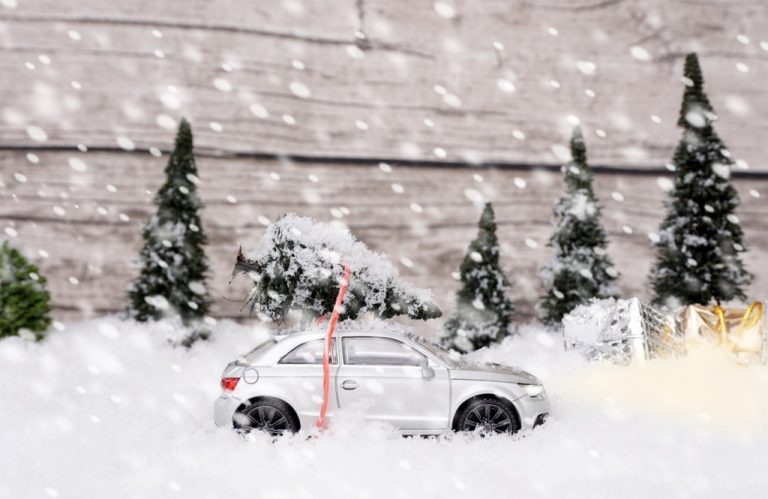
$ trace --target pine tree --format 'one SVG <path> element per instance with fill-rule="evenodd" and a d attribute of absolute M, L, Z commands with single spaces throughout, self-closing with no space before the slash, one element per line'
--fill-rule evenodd
<path fill-rule="evenodd" d="M 545 291 L 538 305 L 542 322 L 549 325 L 559 325 L 564 315 L 593 298 L 606 298 L 616 295 L 615 282 L 618 274 L 606 251 L 607 243 L 606 234 L 600 222 L 600 210 L 592 186 L 592 175 L 587 159 L 586 147 L 580 127 L 576 126 L 573 131 L 570 145 L 572 161 L 563 166 L 565 193 L 556 203 L 554 216 L 556 228 L 548 243 L 554 250 L 554 257 L 542 268 L 542 279 Z"/>
<path fill-rule="evenodd" d="M 513 319 L 514 309 L 508 297 L 509 283 L 499 263 L 499 245 L 496 233 L 495 215 L 491 203 L 487 203 L 479 221 L 478 235 L 470 244 L 459 270 L 462 287 L 457 293 L 455 311 L 446 323 L 441 340 L 444 346 L 464 352 L 476 350 L 500 341 L 506 336 L 514 333 Z"/>
<path fill-rule="evenodd" d="M 354 319 L 368 313 L 384 319 L 405 315 L 412 319 L 425 320 L 440 317 L 442 312 L 432 301 L 430 292 L 415 288 L 400 279 L 396 269 L 385 256 L 370 250 L 344 227 L 289 213 L 269 225 L 259 247 L 250 259 L 240 251 L 232 274 L 247 273 L 253 278 L 254 284 L 245 301 L 246 306 L 264 320 L 283 322 L 291 311 L 300 312 L 304 324 L 332 313 L 339 290 L 339 282 L 345 265 L 350 268 L 349 286 L 343 302 L 340 319 Z"/>
<path fill-rule="evenodd" d="M 45 287 L 46 279 L 40 275 L 37 267 L 31 263 L 16 249 L 6 240 L 0 247 L 0 338 L 27 333 L 39 339 L 51 322 L 49 315 L 50 309 L 49 302 L 50 296 Z"/>
<path fill-rule="evenodd" d="M 205 285 L 208 263 L 203 249 L 206 239 L 201 223 L 200 212 L 202 205 L 197 194 L 198 177 L 193 152 L 193 140 L 190 124 L 182 119 L 177 133 L 174 150 L 165 169 L 166 180 L 156 195 L 154 201 L 158 211 L 143 228 L 144 245 L 139 258 L 139 275 L 129 288 L 128 294 L 130 301 L 129 315 L 140 321 L 157 320 L 165 316 L 179 315 L 184 325 L 192 325 L 195 332 L 189 337 L 187 343 L 195 340 L 196 336 L 206 334 L 199 321 L 206 316 L 209 306 L 209 297 Z"/>
<path fill-rule="evenodd" d="M 739 221 L 735 214 L 739 201 L 738 194 L 730 181 L 731 155 L 714 130 L 715 113 L 703 89 L 703 76 L 696 53 L 686 57 L 683 79 L 685 86 L 678 124 L 683 130 L 683 136 L 674 154 L 675 178 L 674 187 L 666 204 L 668 212 L 660 227 L 656 244 L 657 258 L 650 277 L 655 304 L 672 308 L 688 304 L 700 304 L 746 298 L 744 288 L 751 280 L 751 275 L 746 271 L 740 255 L 746 250 Z"/>

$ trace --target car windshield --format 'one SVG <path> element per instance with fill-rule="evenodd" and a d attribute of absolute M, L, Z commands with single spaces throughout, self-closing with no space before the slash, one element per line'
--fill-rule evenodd
<path fill-rule="evenodd" d="M 422 347 L 427 350 L 449 368 L 455 368 L 460 367 L 463 363 L 462 356 L 457 351 L 449 350 L 434 342 L 418 335 L 413 335 L 409 336 Z"/>

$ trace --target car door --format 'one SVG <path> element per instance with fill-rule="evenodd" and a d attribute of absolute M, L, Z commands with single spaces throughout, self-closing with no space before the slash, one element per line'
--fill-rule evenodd
<path fill-rule="evenodd" d="M 280 378 L 280 386 L 286 393 L 299 416 L 303 418 L 316 418 L 319 414 L 322 398 L 323 375 L 322 370 L 322 361 L 324 345 L 324 339 L 315 339 L 299 344 L 280 359 L 274 367 L 272 373 Z M 329 418 L 337 405 L 332 392 L 335 380 L 334 373 L 338 364 L 336 349 L 336 342 L 334 338 L 331 349 L 330 387 L 328 413 Z"/>
<path fill-rule="evenodd" d="M 449 412 L 449 378 L 447 369 L 429 357 L 415 346 L 394 338 L 375 336 L 344 336 L 342 340 L 342 361 L 339 366 L 336 379 L 340 408 L 358 408 L 363 410 L 368 418 L 389 423 L 403 430 L 443 430 L 448 428 Z"/>

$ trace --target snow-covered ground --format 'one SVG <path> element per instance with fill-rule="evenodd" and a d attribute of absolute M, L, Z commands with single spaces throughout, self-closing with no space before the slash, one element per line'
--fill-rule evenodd
<path fill-rule="evenodd" d="M 562 351 L 560 343 L 543 331 L 524 327 L 522 335 L 478 356 L 488 360 L 518 364 L 543 378 L 552 399 L 552 416 L 547 425 L 524 437 L 475 438 L 459 435 L 449 439 L 403 439 L 385 427 L 363 422 L 359 414 L 343 414 L 321 438 L 287 437 L 274 443 L 261 435 L 249 440 L 212 425 L 211 408 L 223 366 L 263 334 L 255 329 L 224 322 L 218 325 L 211 339 L 188 350 L 170 347 L 158 339 L 153 327 L 109 319 L 72 324 L 36 345 L 14 337 L 0 342 L 0 498 L 74 497 L 157 498 L 300 498 L 601 497 L 764 497 L 768 488 L 765 465 L 768 460 L 768 368 L 736 366 L 717 352 L 699 352 L 682 360 L 655 361 L 641 368 L 590 364 Z"/>

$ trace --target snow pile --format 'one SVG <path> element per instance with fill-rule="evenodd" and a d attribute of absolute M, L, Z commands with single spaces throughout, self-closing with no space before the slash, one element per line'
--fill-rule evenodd
<path fill-rule="evenodd" d="M 643 367 L 589 363 L 563 350 L 555 334 L 528 327 L 498 347 L 473 353 L 473 360 L 516 364 L 542 378 L 553 404 L 549 423 L 524 437 L 475 438 L 463 434 L 446 439 L 403 439 L 384 425 L 365 423 L 360 413 L 342 411 L 325 434 L 308 440 L 304 434 L 273 441 L 259 434 L 247 439 L 213 425 L 211 411 L 224 365 L 265 338 L 263 331 L 222 321 L 213 328 L 211 339 L 188 349 L 174 348 L 155 336 L 155 325 L 107 319 L 68 325 L 66 331 L 52 333 L 38 345 L 14 337 L 0 341 L 0 468 L 0 498 L 68 497 L 159 498 L 181 497 L 192 498 L 425 498 L 504 497 L 600 498 L 764 496 L 765 487 L 763 458 L 768 441 L 768 370 L 763 366 L 737 367 L 718 352 L 705 352 L 679 360 L 650 361 Z"/>
<path fill-rule="evenodd" d="M 384 319 L 403 314 L 414 319 L 429 319 L 442 315 L 431 299 L 431 293 L 411 286 L 400 281 L 397 270 L 384 255 L 370 250 L 343 226 L 318 222 L 310 218 L 287 214 L 270 225 L 261 240 L 259 248 L 247 256 L 249 266 L 257 270 L 251 273 L 255 283 L 246 300 L 252 310 L 273 321 L 283 320 L 290 309 L 298 309 L 314 318 L 332 311 L 338 290 L 337 280 L 341 278 L 343 265 L 347 265 L 351 271 L 349 287 L 343 303 L 342 317 L 354 318 L 369 312 Z"/>
<path fill-rule="evenodd" d="M 625 339 L 629 336 L 629 311 L 631 300 L 608 298 L 592 300 L 588 305 L 579 306 L 563 318 L 563 332 L 566 342 L 577 344 L 592 344 L 615 341 Z"/>

